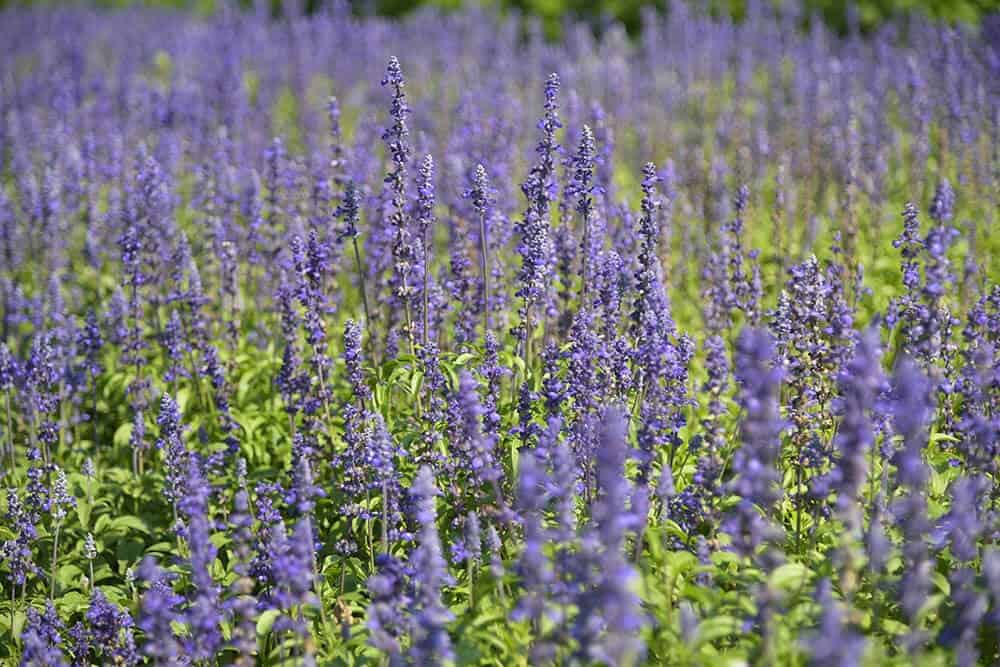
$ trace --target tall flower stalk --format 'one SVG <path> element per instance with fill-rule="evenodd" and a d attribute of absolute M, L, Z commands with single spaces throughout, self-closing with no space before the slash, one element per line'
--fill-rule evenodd
<path fill-rule="evenodd" d="M 485 167 L 479 163 L 475 169 L 472 188 L 466 192 L 466 196 L 470 198 L 479 220 L 479 242 L 481 295 L 484 337 L 489 331 L 490 309 L 490 290 L 488 260 L 487 227 L 492 201 L 492 193 Z"/>
<path fill-rule="evenodd" d="M 365 319 L 366 326 L 371 326 L 372 322 L 368 298 L 368 289 L 366 285 L 366 273 L 362 264 L 361 254 L 358 241 L 360 217 L 360 196 L 356 185 L 353 180 L 346 183 L 343 201 L 334 214 L 343 219 L 344 225 L 340 235 L 340 239 L 347 238 L 351 240 L 356 271 L 358 276 L 360 293 Z"/>
<path fill-rule="evenodd" d="M 516 331 L 523 353 L 526 368 L 530 368 L 530 343 L 535 323 L 536 307 L 547 299 L 548 291 L 547 283 L 550 267 L 552 250 L 550 237 L 550 206 L 555 190 L 555 158 L 560 148 L 555 134 L 562 126 L 558 112 L 559 108 L 558 97 L 560 82 L 559 76 L 552 72 L 546 82 L 544 92 L 545 97 L 544 114 L 539 124 L 541 136 L 535 150 L 537 158 L 521 188 L 528 203 L 523 219 L 519 222 L 520 241 L 517 249 L 521 259 L 521 268 L 518 275 L 520 285 L 517 294 L 523 301 L 519 312 L 520 322 Z"/>
<path fill-rule="evenodd" d="M 430 278 L 434 227 L 436 220 L 435 208 L 436 202 L 434 180 L 434 162 L 431 155 L 427 153 L 420 164 L 417 188 L 417 195 L 416 218 L 421 241 L 421 255 L 420 259 L 422 279 L 422 317 L 423 321 L 422 334 L 422 343 L 425 348 L 428 344 L 430 336 Z"/>
<path fill-rule="evenodd" d="M 415 344 L 412 308 L 413 286 L 408 283 L 415 263 L 414 251 L 410 235 L 406 185 L 408 165 L 411 153 L 406 117 L 410 112 L 405 93 L 405 81 L 399 61 L 394 55 L 389 61 L 382 85 L 391 87 L 393 95 L 390 110 L 392 125 L 385 130 L 382 137 L 391 155 L 393 168 L 384 178 L 391 195 L 391 211 L 388 221 L 393 233 L 392 244 L 394 287 L 395 296 L 402 301 L 405 320 L 405 334 L 409 342 L 411 353 L 415 353 Z"/>

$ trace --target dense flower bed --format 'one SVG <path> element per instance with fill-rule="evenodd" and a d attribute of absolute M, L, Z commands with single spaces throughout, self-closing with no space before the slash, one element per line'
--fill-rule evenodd
<path fill-rule="evenodd" d="M 210 19 L 150 11 L 6 10 L 0 20 L 0 446 L 5 494 L 0 532 L 0 661 L 26 665 L 241 664 L 988 665 L 1000 662 L 1000 300 L 997 219 L 1000 190 L 1000 24 L 988 18 L 979 33 L 916 21 L 839 39 L 816 23 L 806 34 L 793 4 L 777 15 L 756 4 L 738 25 L 677 5 L 666 19 L 649 14 L 639 39 L 567 25 L 562 43 L 545 43 L 537 25 L 484 13 L 418 14 L 401 23 L 355 19 L 339 5 L 310 18 L 276 21 L 226 11 Z"/>

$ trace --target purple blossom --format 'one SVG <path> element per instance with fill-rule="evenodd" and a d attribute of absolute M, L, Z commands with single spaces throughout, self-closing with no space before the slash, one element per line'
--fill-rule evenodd
<path fill-rule="evenodd" d="M 524 536 L 523 547 L 515 568 L 521 582 L 522 594 L 512 614 L 514 620 L 529 619 L 537 627 L 541 622 L 545 612 L 547 591 L 553 576 L 552 568 L 544 549 L 546 539 L 542 513 L 544 509 L 546 497 L 544 489 L 545 480 L 543 464 L 532 451 L 526 451 L 519 459 L 517 496 L 517 510 Z"/>
<path fill-rule="evenodd" d="M 520 188 L 529 203 L 518 228 L 521 237 L 517 250 L 521 258 L 521 267 L 518 274 L 519 286 L 517 295 L 524 300 L 519 313 L 521 322 L 516 332 L 523 343 L 530 335 L 534 320 L 533 307 L 545 297 L 551 262 L 552 248 L 550 236 L 549 207 L 555 193 L 555 158 L 560 149 L 555 135 L 561 124 L 558 113 L 558 95 L 560 84 L 558 74 L 549 74 L 545 87 L 544 115 L 539 124 L 541 137 L 536 147 L 537 160 Z"/>
<path fill-rule="evenodd" d="M 348 320 L 345 326 L 344 337 L 344 359 L 347 371 L 348 380 L 351 386 L 354 399 L 363 406 L 371 397 L 371 392 L 366 379 L 363 365 L 364 361 L 362 346 L 362 328 L 352 320 Z"/>
<path fill-rule="evenodd" d="M 408 617 L 413 600 L 410 590 L 409 573 L 403 563 L 389 554 L 381 554 L 376 558 L 377 572 L 369 578 L 367 584 L 371 599 L 368 609 L 367 624 L 370 634 L 369 644 L 388 655 L 390 665 L 403 665 L 401 640 L 405 636 L 409 623 Z"/>
<path fill-rule="evenodd" d="M 816 667 L 844 667 L 861 664 L 865 646 L 865 640 L 848 626 L 845 611 L 842 604 L 834 598 L 833 587 L 828 579 L 824 579 L 819 585 L 816 596 L 817 601 L 821 609 L 820 625 L 814 635 L 807 643 L 810 654 L 810 665 Z"/>
<path fill-rule="evenodd" d="M 878 400 L 888 389 L 888 382 L 881 368 L 881 352 L 877 329 L 870 328 L 859 337 L 853 356 L 846 364 L 838 380 L 840 394 L 837 409 L 842 419 L 832 446 L 839 455 L 829 480 L 837 495 L 837 507 L 849 529 L 855 536 L 860 536 L 863 524 L 861 493 L 869 473 L 868 465 L 869 453 L 875 443 Z"/>
<path fill-rule="evenodd" d="M 781 532 L 766 516 L 780 499 L 779 480 L 776 466 L 781 446 L 781 436 L 786 423 L 780 417 L 778 397 L 784 372 L 776 365 L 776 352 L 773 341 L 767 332 L 759 329 L 745 329 L 737 342 L 736 377 L 740 386 L 739 403 L 744 412 L 740 427 L 740 447 L 734 456 L 733 467 L 737 474 L 729 489 L 739 497 L 739 502 L 729 513 L 723 528 L 732 536 L 734 551 L 743 556 L 754 556 L 758 548 L 777 539 Z"/>
<path fill-rule="evenodd" d="M 257 605 L 253 594 L 255 586 L 250 574 L 250 564 L 253 546 L 252 518 L 250 514 L 249 493 L 242 486 L 245 482 L 241 480 L 241 487 L 236 493 L 233 500 L 233 511 L 229 519 L 232 527 L 233 551 L 236 561 L 233 568 L 238 577 L 230 584 L 231 597 L 224 603 L 226 611 L 233 616 L 233 631 L 230 642 L 238 653 L 237 665 L 250 665 L 257 650 L 257 633 L 256 629 Z M 241 458 L 238 465 L 245 468 L 245 460 Z"/>
<path fill-rule="evenodd" d="M 314 536 L 311 519 L 307 514 L 298 520 L 291 536 L 287 535 L 283 522 L 276 523 L 270 546 L 270 555 L 274 578 L 274 586 L 268 601 L 272 607 L 281 611 L 281 616 L 275 621 L 274 630 L 278 632 L 291 631 L 303 639 L 310 638 L 309 624 L 304 615 L 304 608 L 319 604 L 313 592 L 315 551 Z"/>
<path fill-rule="evenodd" d="M 628 453 L 626 416 L 619 408 L 607 408 L 602 415 L 596 465 L 598 496 L 591 510 L 593 525 L 583 539 L 575 568 L 582 590 L 575 597 L 578 612 L 573 624 L 572 634 L 578 643 L 578 652 L 584 659 L 613 664 L 630 664 L 641 661 L 646 649 L 638 634 L 647 623 L 636 588 L 639 574 L 624 554 L 627 532 L 634 525 L 634 515 L 629 510 L 629 500 L 632 496 L 629 482 L 625 474 L 625 463 Z"/>
<path fill-rule="evenodd" d="M 391 86 L 393 93 L 390 111 L 392 125 L 385 130 L 382 137 L 391 155 L 393 168 L 384 178 L 391 198 L 391 205 L 388 221 L 390 228 L 393 268 L 392 284 L 395 297 L 399 299 L 405 311 L 404 333 L 408 336 L 412 344 L 414 334 L 411 309 L 411 301 L 416 291 L 411 282 L 411 274 L 417 261 L 416 252 L 412 244 L 406 187 L 407 171 L 411 153 L 406 117 L 410 112 L 405 93 L 405 82 L 399 62 L 393 55 L 390 59 L 382 85 Z"/>
<path fill-rule="evenodd" d="M 121 665 L 136 665 L 138 660 L 133 632 L 133 620 L 128 611 L 119 608 L 108 600 L 99 589 L 95 589 L 91 597 L 90 605 L 86 613 L 87 627 L 89 631 L 89 643 L 93 650 L 97 651 L 102 659 Z"/>
<path fill-rule="evenodd" d="M 639 331 L 647 317 L 648 312 L 656 307 L 654 303 L 656 284 L 658 277 L 658 242 L 659 236 L 656 222 L 656 218 L 660 203 L 656 196 L 655 186 L 659 181 L 655 164 L 648 163 L 644 166 L 642 186 L 643 196 L 641 205 L 642 213 L 639 224 L 640 246 L 638 258 L 638 270 L 635 275 L 636 297 L 631 314 L 634 330 Z"/>
<path fill-rule="evenodd" d="M 930 592 L 932 563 L 927 540 L 931 529 L 925 493 L 929 472 L 923 458 L 923 451 L 927 443 L 926 425 L 932 412 L 930 381 L 910 359 L 902 359 L 893 375 L 891 412 L 895 432 L 902 437 L 902 445 L 893 458 L 896 467 L 896 479 L 904 494 L 893 505 L 893 515 L 903 534 L 903 552 L 904 568 L 900 588 L 902 609 L 912 629 L 905 639 L 905 645 L 911 653 L 917 651 L 925 639 L 916 623 L 919 612 Z"/>
<path fill-rule="evenodd" d="M 184 534 L 190 554 L 188 558 L 194 590 L 184 617 L 195 640 L 185 642 L 185 652 L 196 659 L 210 659 L 222 645 L 219 608 L 220 588 L 211 575 L 210 569 L 217 554 L 217 549 L 211 541 L 211 527 L 208 514 L 208 505 L 211 492 L 197 457 L 189 456 L 186 461 L 185 476 L 183 484 L 184 494 L 179 500 L 178 505 L 184 520 Z"/>
<path fill-rule="evenodd" d="M 425 465 L 419 471 L 410 489 L 410 494 L 414 504 L 414 518 L 418 526 L 417 547 L 410 559 L 414 579 L 413 618 L 413 642 L 408 653 L 408 658 L 417 664 L 436 664 L 453 659 L 453 651 L 447 627 L 453 616 L 442 600 L 442 588 L 451 581 L 443 554 L 437 527 L 436 497 L 441 494 L 436 487 L 431 469 Z"/>
<path fill-rule="evenodd" d="M 33 607 L 29 608 L 21 640 L 22 644 L 20 667 L 67 667 L 67 663 L 62 649 L 63 645 L 61 634 L 65 628 L 51 600 L 46 603 L 45 611 L 41 614 Z"/>
<path fill-rule="evenodd" d="M 145 633 L 141 651 L 144 655 L 162 665 L 177 666 L 186 664 L 186 654 L 179 638 L 175 633 L 171 623 L 182 617 L 180 608 L 184 599 L 174 591 L 171 582 L 172 577 L 161 569 L 151 557 L 146 557 L 141 564 L 138 572 L 139 578 L 150 585 L 141 598 L 137 626 Z"/>

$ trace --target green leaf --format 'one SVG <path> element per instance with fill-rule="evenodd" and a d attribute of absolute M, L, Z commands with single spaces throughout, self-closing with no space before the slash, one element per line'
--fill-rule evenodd
<path fill-rule="evenodd" d="M 101 514 L 97 519 L 92 531 L 95 536 L 101 536 L 105 534 L 111 522 L 111 517 L 106 514 Z"/>
<path fill-rule="evenodd" d="M 60 587 L 65 588 L 76 588 L 80 583 L 81 578 L 84 573 L 77 564 L 67 563 L 59 566 L 56 579 Z"/>
<path fill-rule="evenodd" d="M 132 423 L 127 422 L 120 425 L 116 430 L 113 437 L 113 443 L 118 447 L 125 447 L 129 442 L 132 430 Z"/>
<path fill-rule="evenodd" d="M 897 636 L 902 635 L 908 632 L 909 628 L 906 624 L 890 618 L 881 619 L 881 624 L 882 630 L 891 635 Z"/>
<path fill-rule="evenodd" d="M 468 352 L 460 354 L 454 359 L 453 365 L 457 367 L 464 367 L 468 365 L 468 362 L 475 358 L 475 354 Z"/>
<path fill-rule="evenodd" d="M 258 618 L 256 628 L 258 636 L 263 636 L 269 633 L 274 623 L 281 614 L 280 610 L 271 609 L 263 612 Z"/>
<path fill-rule="evenodd" d="M 951 592 L 951 587 L 950 583 L 945 575 L 938 571 L 934 571 L 931 575 L 932 580 L 940 592 L 947 596 L 949 596 Z"/>
<path fill-rule="evenodd" d="M 89 527 L 91 515 L 92 507 L 87 501 L 85 497 L 78 500 L 76 509 L 80 524 L 85 529 Z"/>
<path fill-rule="evenodd" d="M 780 566 L 774 570 L 770 577 L 770 581 L 771 585 L 779 589 L 787 591 L 804 588 L 812 572 L 802 563 L 791 562 Z"/>
<path fill-rule="evenodd" d="M 696 635 L 692 645 L 697 648 L 705 644 L 731 635 L 740 633 L 742 625 L 739 619 L 729 616 L 713 616 L 702 621 L 698 626 Z"/>
<path fill-rule="evenodd" d="M 65 616 L 71 616 L 85 610 L 89 607 L 89 597 L 80 591 L 73 590 L 65 593 L 55 600 L 56 608 Z"/>
<path fill-rule="evenodd" d="M 145 534 L 149 534 L 149 529 L 145 522 L 138 517 L 130 515 L 125 515 L 114 518 L 111 522 L 110 529 L 114 532 L 120 532 L 126 535 L 129 530 L 134 530 Z"/>
<path fill-rule="evenodd" d="M 139 561 L 145 552 L 143 543 L 135 539 L 125 539 L 118 542 L 115 549 L 116 559 L 126 563 L 133 563 Z"/>

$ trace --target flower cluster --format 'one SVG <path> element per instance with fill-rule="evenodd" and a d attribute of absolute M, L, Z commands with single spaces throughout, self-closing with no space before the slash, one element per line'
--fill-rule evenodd
<path fill-rule="evenodd" d="M 738 22 L 679 3 L 643 13 L 639 34 L 564 21 L 558 40 L 538 23 L 487 9 L 417 12 L 393 22 L 358 16 L 340 1 L 304 17 L 286 2 L 277 21 L 268 8 L 220 7 L 216 15 L 17 6 L 0 12 L 0 496 L 0 662 L 24 665 L 611 665 L 1000 665 L 1000 294 L 996 224 L 998 22 L 991 16 L 976 30 L 915 17 L 872 31 L 833 32 L 794 2 L 747 2 Z"/>

